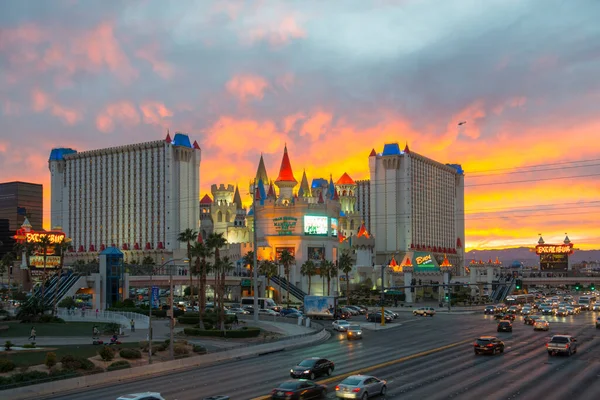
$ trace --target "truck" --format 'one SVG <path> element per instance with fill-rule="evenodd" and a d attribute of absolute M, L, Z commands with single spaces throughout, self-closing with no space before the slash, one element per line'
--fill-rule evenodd
<path fill-rule="evenodd" d="M 546 345 L 548 353 L 548 355 L 563 354 L 570 355 L 577 352 L 577 341 L 573 336 L 569 335 L 554 335 Z"/>
<path fill-rule="evenodd" d="M 308 295 L 304 297 L 304 316 L 315 319 L 328 319 L 333 320 L 335 316 L 335 311 L 337 308 L 337 297 L 333 296 L 318 296 Z"/>

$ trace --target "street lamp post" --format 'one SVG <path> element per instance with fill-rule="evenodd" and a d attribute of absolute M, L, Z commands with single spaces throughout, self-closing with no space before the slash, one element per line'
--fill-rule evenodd
<path fill-rule="evenodd" d="M 189 262 L 189 258 L 182 258 L 180 259 L 170 259 L 159 266 L 159 267 L 151 269 L 150 274 L 150 299 L 149 322 L 149 331 L 148 335 L 149 349 L 149 364 L 152 364 L 152 340 L 153 342 L 152 317 L 153 300 L 152 298 L 153 276 L 156 270 L 176 261 L 181 261 L 185 263 Z M 173 300 L 173 280 L 172 269 L 173 265 L 171 265 L 169 269 L 169 274 L 170 292 L 169 296 L 170 310 L 170 355 L 172 360 L 174 357 L 173 345 L 174 337 L 174 323 Z"/>
<path fill-rule="evenodd" d="M 253 239 L 254 243 L 253 256 L 253 289 L 254 293 L 253 304 L 253 322 L 259 322 L 258 305 L 258 266 L 257 255 L 258 245 L 257 241 L 258 237 L 257 232 L 257 223 L 258 211 L 256 198 L 257 182 L 255 177 L 254 182 L 254 207 L 253 230 Z"/>

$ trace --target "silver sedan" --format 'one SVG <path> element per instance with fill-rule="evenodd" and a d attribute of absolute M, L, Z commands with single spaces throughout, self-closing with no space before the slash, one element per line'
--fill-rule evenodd
<path fill-rule="evenodd" d="M 370 397 L 381 395 L 385 395 L 387 388 L 385 380 L 381 380 L 375 377 L 366 375 L 353 375 L 348 377 L 335 387 L 336 393 L 336 397 L 341 398 L 366 400 Z"/>

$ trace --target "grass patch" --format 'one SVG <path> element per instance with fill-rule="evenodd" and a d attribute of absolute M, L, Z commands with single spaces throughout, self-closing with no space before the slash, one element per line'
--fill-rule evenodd
<path fill-rule="evenodd" d="M 49 351 L 54 352 L 59 360 L 66 355 L 70 355 L 77 357 L 89 358 L 97 355 L 99 350 L 102 348 L 102 345 L 86 345 L 70 346 L 47 346 L 47 350 L 37 351 L 14 351 L 5 353 L 1 356 L 12 360 L 18 367 L 25 366 L 30 366 L 44 364 L 46 355 Z M 110 346 L 118 349 L 127 348 L 139 348 L 139 342 L 132 342 L 130 343 L 123 343 L 117 346 Z"/>
<path fill-rule="evenodd" d="M 36 335 L 39 339 L 41 337 L 62 336 L 88 336 L 91 338 L 94 325 L 97 325 L 100 330 L 106 324 L 102 322 L 78 322 L 56 323 L 21 323 L 18 321 L 10 321 L 3 324 L 9 327 L 5 330 L 0 330 L 0 338 L 7 337 L 25 337 L 25 338 L 29 337 L 32 326 L 34 326 L 36 330 Z"/>

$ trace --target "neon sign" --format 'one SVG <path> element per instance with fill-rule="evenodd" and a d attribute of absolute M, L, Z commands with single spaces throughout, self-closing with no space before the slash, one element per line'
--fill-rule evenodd
<path fill-rule="evenodd" d="M 418 266 L 419 265 L 428 265 L 433 264 L 432 258 L 431 255 L 425 255 L 427 256 L 416 257 L 415 260 Z"/>
<path fill-rule="evenodd" d="M 549 254 L 572 254 L 573 250 L 572 249 L 573 244 L 567 244 L 563 245 L 536 245 L 536 255 Z"/>
<path fill-rule="evenodd" d="M 58 244 L 63 242 L 65 238 L 65 234 L 61 232 L 29 232 L 25 234 L 27 243 L 39 243 L 44 237 L 48 237 L 50 244 Z"/>

